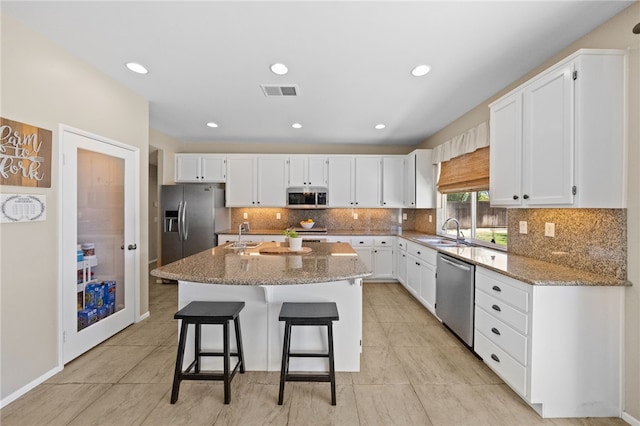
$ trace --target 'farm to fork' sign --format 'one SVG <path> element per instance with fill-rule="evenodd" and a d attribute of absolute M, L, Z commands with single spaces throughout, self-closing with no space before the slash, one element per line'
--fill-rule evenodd
<path fill-rule="evenodd" d="M 0 185 L 25 186 L 47 188 L 51 186 L 51 169 L 52 135 L 51 131 L 0 117 Z"/>

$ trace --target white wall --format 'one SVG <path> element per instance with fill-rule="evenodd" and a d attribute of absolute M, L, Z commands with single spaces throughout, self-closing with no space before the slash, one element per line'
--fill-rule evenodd
<path fill-rule="evenodd" d="M 59 201 L 58 197 L 60 172 L 58 165 L 60 151 L 58 125 L 62 123 L 140 148 L 140 223 L 140 260 L 140 313 L 148 312 L 147 215 L 148 157 L 148 102 L 93 69 L 7 15 L 1 15 L 1 74 L 0 115 L 6 118 L 48 129 L 53 131 L 52 187 L 45 189 L 9 186 L 0 186 L 0 193 L 28 193 L 47 195 L 47 219 L 43 222 L 0 224 L 0 401 L 58 367 L 58 320 L 59 316 L 58 293 Z"/>
<path fill-rule="evenodd" d="M 640 170 L 638 166 L 640 162 L 640 36 L 632 33 L 632 29 L 640 20 L 640 3 L 637 2 L 601 26 L 561 51 L 520 79 L 505 88 L 422 143 L 420 148 L 432 148 L 478 124 L 489 119 L 488 104 L 548 67 L 581 48 L 616 48 L 629 49 L 629 92 L 628 139 L 629 143 L 628 162 L 627 256 L 628 278 L 632 285 L 625 291 L 625 335 L 624 366 L 625 394 L 624 409 L 627 414 L 640 421 Z"/>

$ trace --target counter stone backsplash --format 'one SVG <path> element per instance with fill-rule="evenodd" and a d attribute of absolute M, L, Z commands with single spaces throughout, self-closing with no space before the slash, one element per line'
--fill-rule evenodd
<path fill-rule="evenodd" d="M 389 231 L 396 232 L 400 226 L 406 229 L 415 229 L 415 210 L 373 208 L 369 209 L 350 209 L 346 208 L 334 209 L 311 209 L 263 208 L 231 208 L 231 228 L 235 229 L 245 220 L 242 215 L 246 212 L 252 229 L 284 229 L 290 226 L 299 226 L 299 222 L 310 218 L 314 220 L 316 226 L 325 227 L 330 230 L 354 230 Z M 400 224 L 398 220 L 404 210 L 407 215 L 407 220 Z M 353 213 L 358 213 L 358 219 L 354 219 Z M 275 219 L 278 213 L 282 215 L 280 219 Z"/>
<path fill-rule="evenodd" d="M 508 252 L 603 275 L 608 275 L 624 281 L 627 277 L 627 209 L 508 209 Z M 545 223 L 555 223 L 555 237 L 545 237 Z M 527 221 L 528 234 L 519 234 L 519 221 Z"/>

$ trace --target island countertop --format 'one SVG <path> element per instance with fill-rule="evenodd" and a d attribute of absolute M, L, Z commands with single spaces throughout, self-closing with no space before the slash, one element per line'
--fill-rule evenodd
<path fill-rule="evenodd" d="M 165 279 L 203 283 L 235 285 L 286 285 L 330 282 L 367 277 L 372 273 L 359 258 L 350 245 L 346 243 L 303 243 L 312 250 L 308 253 L 265 254 L 264 250 L 280 247 L 288 247 L 286 243 L 264 242 L 257 246 L 242 251 L 232 248 L 230 244 L 218 246 L 158 268 L 151 271 L 151 275 Z"/>

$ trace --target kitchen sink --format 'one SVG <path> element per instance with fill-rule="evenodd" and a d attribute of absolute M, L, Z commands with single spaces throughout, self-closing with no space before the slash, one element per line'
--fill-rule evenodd
<path fill-rule="evenodd" d="M 454 241 L 448 240 L 449 239 L 435 238 L 429 238 L 419 237 L 414 239 L 417 240 L 417 241 L 431 245 L 439 247 L 454 247 L 460 245 Z"/>
<path fill-rule="evenodd" d="M 228 243 L 230 244 L 225 248 L 234 249 L 253 249 L 258 247 L 263 244 L 261 243 L 263 242 L 243 241 L 239 243 L 237 242 Z"/>

